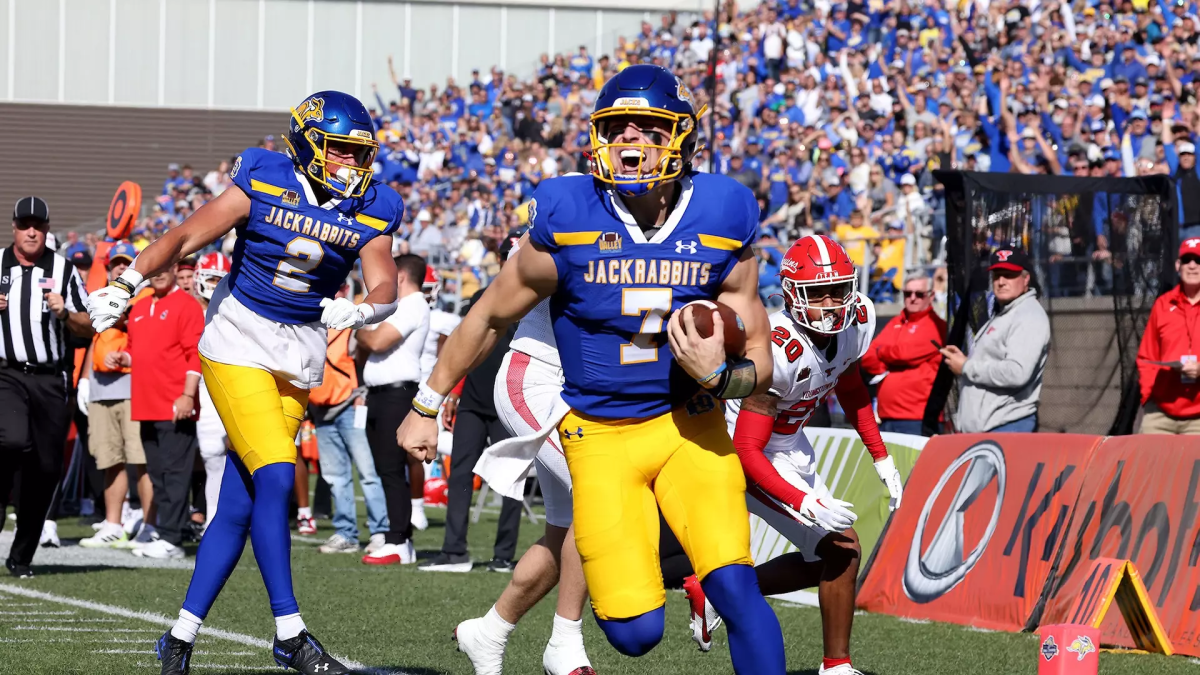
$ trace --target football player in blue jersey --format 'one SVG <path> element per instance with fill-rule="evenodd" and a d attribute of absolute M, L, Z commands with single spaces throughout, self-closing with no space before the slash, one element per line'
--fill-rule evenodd
<path fill-rule="evenodd" d="M 324 370 L 326 328 L 343 329 L 377 323 L 396 310 L 397 269 L 391 255 L 391 234 L 400 226 L 404 204 L 395 192 L 372 179 L 371 165 L 378 148 L 370 115 L 357 99 L 341 92 L 326 91 L 311 95 L 292 111 L 284 154 L 251 148 L 237 158 L 229 175 L 236 184 L 145 249 L 117 280 L 89 296 L 89 313 L 98 332 L 108 328 L 120 317 L 137 285 L 236 229 L 237 239 L 231 270 L 215 290 L 199 347 L 203 376 L 232 447 L 220 492 L 221 509 L 207 529 L 198 552 L 195 569 L 177 624 L 155 644 L 164 675 L 183 675 L 189 672 L 193 644 L 201 625 L 250 538 L 276 621 L 273 655 L 279 664 L 300 672 L 327 675 L 347 672 L 306 629 L 293 592 L 290 565 L 289 499 L 294 485 L 295 436 L 305 411 L 309 389 L 320 384 Z M 368 293 L 361 303 L 334 297 L 359 258 Z"/>
<path fill-rule="evenodd" d="M 663 633 L 665 596 L 657 552 L 659 509 L 681 542 L 710 601 L 726 619 L 735 672 L 780 675 L 786 668 L 779 622 L 758 589 L 750 553 L 744 477 L 723 421 L 720 399 L 739 399 L 768 388 L 772 367 L 766 313 L 757 295 L 758 266 L 751 249 L 760 219 L 757 203 L 749 189 L 726 177 L 695 172 L 690 162 L 697 152 L 697 124 L 701 115 L 686 85 L 661 66 L 634 65 L 619 72 L 601 89 L 591 121 L 592 174 L 548 179 L 539 186 L 530 205 L 530 246 L 522 247 L 452 335 L 397 435 L 399 442 L 415 456 L 432 459 L 437 447 L 436 413 L 446 393 L 493 348 L 497 335 L 547 296 L 564 375 L 563 403 L 555 415 L 573 484 L 575 537 L 595 615 L 610 643 L 624 655 L 639 656 L 658 644 Z M 712 299 L 727 303 L 742 319 L 748 341 L 744 358 L 727 359 L 719 317 L 709 338 L 699 336 L 691 311 L 676 312 L 690 301 Z M 530 436 L 531 460 L 543 439 Z"/>

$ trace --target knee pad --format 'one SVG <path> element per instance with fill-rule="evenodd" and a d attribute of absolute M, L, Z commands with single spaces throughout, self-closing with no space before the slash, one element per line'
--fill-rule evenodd
<path fill-rule="evenodd" d="M 597 621 L 612 646 L 623 655 L 634 657 L 644 655 L 660 642 L 664 632 L 665 606 L 634 617 L 622 619 L 601 619 L 597 617 Z"/>

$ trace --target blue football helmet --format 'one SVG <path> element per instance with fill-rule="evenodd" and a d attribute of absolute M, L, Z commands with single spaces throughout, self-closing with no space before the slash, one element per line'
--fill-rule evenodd
<path fill-rule="evenodd" d="M 697 109 L 691 91 L 683 81 L 661 66 L 644 64 L 630 66 L 613 76 L 600 91 L 590 121 L 590 137 L 592 157 L 592 175 L 599 180 L 614 187 L 621 194 L 639 196 L 691 170 L 691 162 L 697 151 L 699 120 L 706 110 L 706 105 Z M 608 131 L 611 122 L 616 118 L 625 116 L 657 117 L 669 121 L 671 130 L 669 137 L 657 143 L 612 143 Z M 613 148 L 640 151 L 642 160 L 633 174 L 625 173 L 624 167 L 614 165 L 611 155 Z M 662 151 L 658 161 L 652 166 L 646 166 L 645 153 L 649 148 Z"/>
<path fill-rule="evenodd" d="M 342 198 L 360 197 L 365 191 L 373 174 L 372 166 L 379 147 L 372 118 L 361 102 L 353 96 L 338 91 L 322 91 L 311 95 L 290 112 L 292 119 L 285 137 L 286 151 L 301 172 L 336 196 Z M 331 143 L 353 149 L 358 167 L 328 159 L 326 152 Z"/>

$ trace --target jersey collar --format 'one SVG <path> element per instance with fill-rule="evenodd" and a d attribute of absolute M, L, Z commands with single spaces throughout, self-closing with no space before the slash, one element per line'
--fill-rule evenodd
<path fill-rule="evenodd" d="M 301 186 L 309 205 L 327 210 L 331 210 L 338 205 L 344 200 L 336 198 L 333 198 L 324 203 L 318 203 L 316 196 L 308 179 L 299 171 L 294 169 L 294 174 L 298 182 Z"/>
<path fill-rule="evenodd" d="M 693 183 L 690 177 L 685 175 L 680 178 L 681 191 L 678 200 L 661 229 L 648 241 L 636 220 L 613 190 L 606 190 L 616 213 L 625 226 L 632 241 L 637 244 L 660 244 L 667 240 L 681 220 L 690 201 L 693 190 Z"/>

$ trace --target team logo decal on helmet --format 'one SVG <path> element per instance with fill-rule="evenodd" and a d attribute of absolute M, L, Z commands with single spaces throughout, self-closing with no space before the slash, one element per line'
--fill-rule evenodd
<path fill-rule="evenodd" d="M 359 100 L 345 93 L 334 91 L 324 91 L 311 95 L 291 111 L 292 120 L 284 140 L 286 152 L 301 171 L 336 197 L 349 198 L 362 196 L 369 185 L 373 173 L 372 166 L 380 144 L 375 139 L 375 128 L 369 113 Z M 354 161 L 338 161 L 329 157 L 331 147 L 336 148 L 339 155 L 353 155 Z"/>
<path fill-rule="evenodd" d="M 319 97 L 314 96 L 309 98 L 301 104 L 300 112 L 297 116 L 301 124 L 311 120 L 315 120 L 319 121 L 324 119 L 323 108 L 324 110 L 324 99 Z"/>
<path fill-rule="evenodd" d="M 820 334 L 832 335 L 844 331 L 852 325 L 852 320 L 858 308 L 857 273 L 845 250 L 838 243 L 823 235 L 810 235 L 797 240 L 790 248 L 781 264 L 780 278 L 786 308 L 797 324 Z"/>
<path fill-rule="evenodd" d="M 609 80 L 601 90 L 590 120 L 592 175 L 623 194 L 633 196 L 642 195 L 691 171 L 691 162 L 698 149 L 697 124 L 708 108 L 702 106 L 697 111 L 693 94 L 682 80 L 660 66 L 641 64 L 627 67 Z M 640 140 L 635 142 L 623 137 L 630 125 L 636 126 Z"/>
<path fill-rule="evenodd" d="M 195 275 L 195 283 L 199 294 L 207 300 L 211 300 L 218 284 L 231 270 L 231 263 L 230 258 L 219 252 L 210 252 L 200 258 L 196 266 Z"/>

